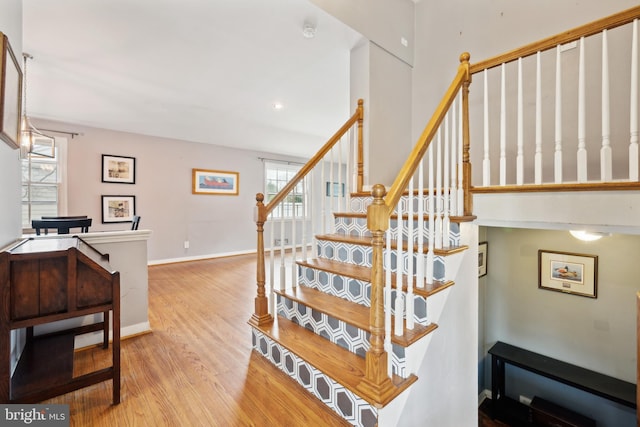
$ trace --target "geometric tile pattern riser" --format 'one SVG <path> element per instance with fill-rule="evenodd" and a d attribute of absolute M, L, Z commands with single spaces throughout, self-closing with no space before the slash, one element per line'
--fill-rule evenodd
<path fill-rule="evenodd" d="M 351 211 L 359 213 L 366 213 L 368 207 L 372 202 L 373 199 L 370 195 L 365 197 L 352 197 L 349 202 Z M 423 197 L 423 210 L 426 216 L 428 214 L 430 205 L 428 197 Z M 400 203 L 403 213 L 407 213 L 407 196 L 401 196 Z M 417 214 L 418 212 L 419 202 L 419 198 L 415 197 L 413 199 L 413 208 L 412 213 Z M 438 199 L 440 202 L 440 206 L 442 209 L 446 205 L 444 196 L 442 194 Z M 437 204 L 434 204 L 434 213 L 437 212 Z M 393 213 L 397 213 L 397 207 L 393 209 Z M 436 199 L 434 196 L 434 202 Z"/>
<path fill-rule="evenodd" d="M 252 336 L 253 348 L 277 367 L 297 382 L 343 418 L 355 426 L 374 427 L 377 423 L 377 409 L 308 363 L 260 332 L 252 328 Z"/>
<path fill-rule="evenodd" d="M 278 296 L 277 311 L 279 315 L 299 325 L 363 358 L 369 348 L 370 333 L 340 320 L 279 295 Z M 392 372 L 406 379 L 407 371 L 405 353 L 405 348 L 394 344 L 391 355 Z"/>
<path fill-rule="evenodd" d="M 299 270 L 298 285 L 312 288 L 333 296 L 368 307 L 370 307 L 370 298 L 371 286 L 370 282 L 362 281 L 307 267 L 301 267 Z M 423 325 L 427 325 L 426 299 L 418 295 L 414 294 L 414 321 Z M 395 290 L 392 290 L 392 297 L 391 301 L 392 309 L 392 314 L 395 306 L 396 296 Z"/>

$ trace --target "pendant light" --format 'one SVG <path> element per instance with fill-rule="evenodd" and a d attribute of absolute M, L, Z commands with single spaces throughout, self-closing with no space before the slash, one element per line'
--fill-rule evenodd
<path fill-rule="evenodd" d="M 23 95 L 23 111 L 21 129 L 21 154 L 24 159 L 29 155 L 34 155 L 55 158 L 55 139 L 43 133 L 36 128 L 31 123 L 27 113 L 27 61 L 34 57 L 27 53 L 23 53 L 24 92 Z"/>

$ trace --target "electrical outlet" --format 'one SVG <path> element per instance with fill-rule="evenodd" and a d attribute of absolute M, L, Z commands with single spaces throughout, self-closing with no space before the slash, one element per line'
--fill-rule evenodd
<path fill-rule="evenodd" d="M 521 403 L 527 406 L 530 406 L 531 402 L 532 399 L 522 395 L 520 395 L 519 398 L 520 403 Z"/>
<path fill-rule="evenodd" d="M 185 241 L 184 242 L 184 249 L 189 249 L 189 241 L 187 240 Z"/>

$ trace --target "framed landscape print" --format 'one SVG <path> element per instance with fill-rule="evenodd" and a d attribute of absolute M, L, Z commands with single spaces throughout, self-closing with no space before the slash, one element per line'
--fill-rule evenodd
<path fill-rule="evenodd" d="M 135 184 L 135 175 L 136 159 L 132 157 L 110 155 L 102 154 L 102 182 L 109 183 L 118 183 Z"/>
<path fill-rule="evenodd" d="M 135 215 L 135 196 L 111 195 L 102 195 L 102 223 L 113 223 L 132 222 Z"/>
<path fill-rule="evenodd" d="M 239 173 L 235 172 L 213 170 L 197 169 L 192 169 L 192 194 L 226 195 L 239 195 Z"/>
<path fill-rule="evenodd" d="M 556 252 L 544 250 L 538 250 L 539 266 L 539 288 L 578 295 L 593 298 L 597 298 L 597 285 L 598 257 L 594 255 L 588 255 L 564 252 Z"/>
<path fill-rule="evenodd" d="M 11 147 L 15 149 L 19 148 L 20 144 L 20 133 L 22 109 L 22 73 L 20 65 L 15 56 L 9 43 L 7 36 L 0 32 L 0 43 L 2 50 L 0 53 L 0 138 Z"/>

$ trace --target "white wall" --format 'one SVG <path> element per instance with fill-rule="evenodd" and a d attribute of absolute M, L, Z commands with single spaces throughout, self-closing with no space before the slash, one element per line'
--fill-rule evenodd
<path fill-rule="evenodd" d="M 20 236 L 21 232 L 20 187 L 20 164 L 18 150 L 11 149 L 8 145 L 0 140 L 0 177 L 2 184 L 0 188 L 0 199 L 3 207 L 0 211 L 0 246 L 4 246 Z M 21 64 L 22 40 L 22 0 L 3 0 L 0 4 L 0 31 L 8 37 L 14 53 Z"/>
<path fill-rule="evenodd" d="M 256 251 L 256 228 L 253 216 L 256 193 L 263 192 L 263 165 L 259 157 L 275 157 L 265 153 L 135 134 L 81 126 L 72 124 L 38 120 L 33 123 L 42 128 L 77 132 L 81 135 L 68 139 L 68 183 L 69 215 L 88 215 L 94 219 L 90 231 L 128 229 L 129 223 L 101 224 L 101 195 L 136 195 L 136 213 L 141 216 L 140 228 L 154 231 L 148 242 L 149 261 L 163 261 Z M 191 189 L 192 168 L 208 169 L 239 172 L 239 196 L 193 195 Z M 136 184 L 101 183 L 101 168 L 102 154 L 136 157 Z M 184 249 L 184 241 L 189 241 L 189 249 Z"/>
<path fill-rule="evenodd" d="M 484 296 L 484 352 L 497 341 L 502 341 L 633 383 L 636 381 L 636 293 L 640 288 L 640 266 L 630 254 L 640 253 L 640 236 L 615 234 L 595 242 L 583 242 L 574 238 L 566 231 L 501 228 L 488 227 L 485 232 L 489 243 L 488 274 L 482 283 Z M 596 419 L 600 427 L 636 426 L 634 411 L 551 381 L 545 381 L 517 370 L 508 371 L 507 395 L 518 398 L 519 393 L 529 397 L 537 395 Z M 538 288 L 538 253 L 539 249 L 594 255 L 598 256 L 597 299 L 560 293 Z M 490 359 L 485 356 L 485 387 L 490 389 Z"/>

